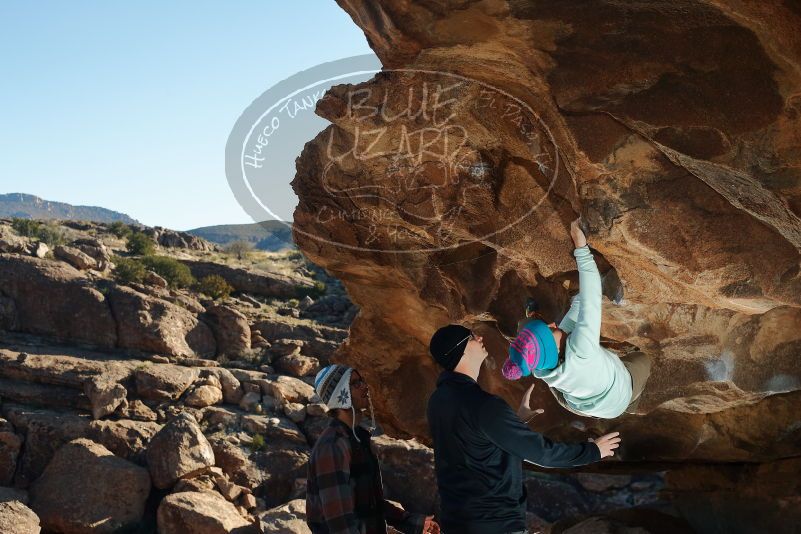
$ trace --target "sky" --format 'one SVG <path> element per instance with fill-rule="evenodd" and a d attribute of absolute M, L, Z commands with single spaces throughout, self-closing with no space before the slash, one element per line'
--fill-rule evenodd
<path fill-rule="evenodd" d="M 251 102 L 277 82 L 320 63 L 371 52 L 363 33 L 333 0 L 154 1 L 90 0 L 0 0 L 0 193 L 20 192 L 71 204 L 100 206 L 127 214 L 145 224 L 184 230 L 202 226 L 253 222 L 236 201 L 225 177 L 224 158 L 225 144 L 235 122 Z M 291 213 L 293 206 L 285 205 L 281 211 Z"/>

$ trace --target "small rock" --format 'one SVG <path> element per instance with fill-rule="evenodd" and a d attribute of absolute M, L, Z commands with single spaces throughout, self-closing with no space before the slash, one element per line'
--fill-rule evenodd
<path fill-rule="evenodd" d="M 36 257 L 41 258 L 45 258 L 50 249 L 49 249 L 48 245 L 42 242 L 36 242 L 31 245 L 30 250 L 30 254 Z"/>
<path fill-rule="evenodd" d="M 301 377 L 306 376 L 312 373 L 316 373 L 320 366 L 319 360 L 315 358 L 298 354 L 292 354 L 290 355 L 281 357 L 273 362 L 274 367 L 281 373 L 288 374 L 297 377 Z"/>
<path fill-rule="evenodd" d="M 210 385 L 201 385 L 193 390 L 187 397 L 185 401 L 188 405 L 199 408 L 202 408 L 220 403 L 223 399 L 223 394 L 220 388 Z"/>
<path fill-rule="evenodd" d="M 296 423 L 300 423 L 304 421 L 306 417 L 306 409 L 304 405 L 299 403 L 288 403 L 283 406 L 284 412 L 287 416 L 291 420 Z"/>
<path fill-rule="evenodd" d="M 15 500 L 0 502 L 0 531 L 4 534 L 39 534 L 41 531 L 39 518 L 34 512 L 23 503 Z"/>
<path fill-rule="evenodd" d="M 58 258 L 70 264 L 77 269 L 82 270 L 97 269 L 97 264 L 96 260 L 78 249 L 69 246 L 57 245 L 54 250 L 54 255 Z"/>
<path fill-rule="evenodd" d="M 187 414 L 180 414 L 167 423 L 152 439 L 147 448 L 146 457 L 154 486 L 160 489 L 167 489 L 173 486 L 178 479 L 194 472 L 214 465 L 215 461 L 213 450 L 193 417 Z"/>
<path fill-rule="evenodd" d="M 160 288 L 167 289 L 169 284 L 166 279 L 156 273 L 152 271 L 147 271 L 144 279 L 144 283 L 148 285 Z"/>
<path fill-rule="evenodd" d="M 243 410 L 249 411 L 253 411 L 254 407 L 261 403 L 261 392 L 247 392 L 242 398 L 239 405 Z"/>
<path fill-rule="evenodd" d="M 318 417 L 326 415 L 328 411 L 328 407 L 323 403 L 316 402 L 318 403 L 311 403 L 306 406 L 307 415 L 311 416 Z"/>
<path fill-rule="evenodd" d="M 182 492 L 170 494 L 161 501 L 157 514 L 157 525 L 159 534 L 185 534 L 189 533 L 204 534 L 255 534 L 259 532 L 257 527 L 242 517 L 236 506 L 223 498 L 218 492 Z"/>
<path fill-rule="evenodd" d="M 289 533 L 300 534 L 312 534 L 306 522 L 306 503 L 304 499 L 296 499 L 285 504 L 269 510 L 259 516 L 259 520 L 263 534 L 285 534 Z"/>

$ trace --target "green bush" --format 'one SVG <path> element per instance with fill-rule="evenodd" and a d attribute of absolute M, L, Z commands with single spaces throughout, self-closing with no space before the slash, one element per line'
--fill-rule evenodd
<path fill-rule="evenodd" d="M 12 219 L 12 228 L 19 234 L 23 236 L 34 238 L 47 244 L 52 247 L 59 245 L 63 245 L 66 241 L 66 237 L 63 230 L 58 226 L 52 223 L 45 223 L 31 219 L 17 218 Z"/>
<path fill-rule="evenodd" d="M 113 273 L 116 280 L 124 284 L 137 283 L 142 283 L 146 275 L 147 271 L 144 264 L 140 260 L 129 258 L 117 257 L 113 259 L 115 266 Z"/>
<path fill-rule="evenodd" d="M 166 280 L 171 288 L 185 288 L 190 287 L 196 284 L 196 280 L 191 273 L 189 267 L 173 258 L 165 256 L 145 256 L 140 260 L 146 268 L 153 271 Z"/>
<path fill-rule="evenodd" d="M 38 230 L 41 225 L 39 221 L 29 219 L 17 218 L 12 219 L 12 227 L 19 235 L 30 237 L 35 237 Z"/>
<path fill-rule="evenodd" d="M 308 295 L 309 296 L 316 299 L 321 296 L 325 295 L 327 288 L 326 284 L 321 281 L 317 280 L 313 282 L 313 287 L 298 287 L 296 290 L 296 294 L 297 298 L 301 299 Z"/>
<path fill-rule="evenodd" d="M 247 258 L 253 250 L 252 244 L 246 241 L 240 240 L 231 243 L 226 246 L 223 250 L 228 254 L 236 256 L 238 260 L 242 260 Z"/>
<path fill-rule="evenodd" d="M 215 299 L 226 299 L 234 289 L 222 276 L 214 274 L 203 277 L 197 284 L 196 290 L 209 296 Z"/>
<path fill-rule="evenodd" d="M 267 445 L 264 436 L 260 434 L 257 434 L 253 436 L 251 443 L 250 442 L 249 446 L 253 451 L 257 451 L 265 449 Z"/>
<path fill-rule="evenodd" d="M 130 253 L 143 256 L 149 256 L 155 253 L 156 245 L 155 241 L 148 235 L 142 232 L 135 232 L 128 236 L 127 245 L 127 249 Z"/>
<path fill-rule="evenodd" d="M 115 221 L 109 225 L 109 229 L 116 237 L 121 238 L 128 238 L 132 233 L 130 226 L 125 223 L 121 221 Z"/>
<path fill-rule="evenodd" d="M 304 256 L 300 250 L 292 250 L 286 253 L 286 258 L 290 260 L 302 260 L 306 261 Z"/>

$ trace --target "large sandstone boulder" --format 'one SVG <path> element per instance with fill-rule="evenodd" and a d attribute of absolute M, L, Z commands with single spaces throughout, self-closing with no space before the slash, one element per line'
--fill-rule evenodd
<path fill-rule="evenodd" d="M 373 446 L 381 464 L 382 478 L 387 498 L 402 502 L 404 507 L 411 512 L 433 514 L 438 507 L 439 495 L 437 491 L 431 491 L 438 486 L 434 466 L 434 453 L 432 449 L 414 440 L 401 440 L 382 435 L 372 439 Z"/>
<path fill-rule="evenodd" d="M 221 368 L 209 368 L 201 370 L 201 377 L 213 376 L 219 380 L 222 388 L 224 402 L 231 404 L 238 404 L 244 393 L 240 381 L 236 378 L 232 372 L 227 369 Z"/>
<path fill-rule="evenodd" d="M 211 357 L 215 355 L 216 347 L 212 332 L 206 324 L 199 321 L 193 314 L 175 304 L 138 292 L 130 287 L 116 286 L 109 293 L 109 301 L 118 325 L 118 343 L 120 347 L 173 355 Z"/>
<path fill-rule="evenodd" d="M 159 424 L 154 422 L 147 422 L 121 419 L 114 421 L 102 420 L 92 421 L 89 425 L 87 437 L 109 449 L 115 455 L 138 464 L 145 464 L 144 455 L 148 444 L 153 436 L 163 427 Z"/>
<path fill-rule="evenodd" d="M 207 307 L 204 319 L 210 326 L 215 336 L 218 354 L 231 355 L 235 357 L 245 351 L 251 348 L 251 335 L 250 328 L 247 318 L 241 312 L 230 306 L 222 304 L 216 304 Z"/>
<path fill-rule="evenodd" d="M 181 413 L 168 422 L 160 431 L 153 436 L 146 450 L 146 459 L 154 486 L 160 489 L 170 489 L 180 478 L 203 470 L 214 465 L 215 459 L 213 450 L 194 418 L 186 413 Z"/>
<path fill-rule="evenodd" d="M 29 245 L 29 241 L 27 238 L 17 235 L 8 225 L 0 225 L 0 253 L 25 253 Z"/>
<path fill-rule="evenodd" d="M 68 263 L 77 269 L 82 270 L 96 269 L 98 266 L 96 260 L 79 249 L 72 247 L 61 245 L 57 245 L 54 250 L 54 255 L 58 258 Z"/>
<path fill-rule="evenodd" d="M 202 492 L 183 492 L 171 494 L 164 498 L 159 506 L 157 516 L 159 534 L 255 534 L 259 531 L 256 525 L 243 518 L 235 506 L 216 492 L 210 491 Z"/>
<path fill-rule="evenodd" d="M 536 388 L 531 404 L 546 409 L 536 426 L 556 439 L 586 439 L 586 432 L 622 431 L 621 461 L 762 461 L 801 454 L 795 414 L 788 408 L 801 400 L 800 310 L 801 186 L 797 179 L 801 73 L 801 12 L 788 2 L 752 3 L 730 0 L 687 2 L 501 2 L 439 3 L 355 0 L 338 2 L 364 32 L 386 71 L 363 84 L 334 86 L 318 104 L 315 111 L 333 124 L 304 146 L 292 185 L 300 200 L 294 214 L 294 239 L 308 258 L 342 280 L 359 311 L 340 357 L 363 372 L 386 431 L 428 439 L 425 406 L 439 372 L 426 351 L 431 334 L 444 323 L 464 321 L 482 335 L 490 356 L 481 384 L 516 406 L 529 381 L 503 381 L 499 370 L 527 297 L 536 298 L 546 319 L 559 321 L 578 285 L 568 222 L 582 215 L 605 284 L 602 336 L 619 351 L 641 349 L 655 362 L 639 415 L 609 421 L 578 418 L 560 408 L 545 387 Z M 415 140 L 408 132 L 432 132 L 432 138 Z M 366 128 L 383 135 L 366 141 Z M 381 217 L 379 224 L 365 224 L 371 216 Z M 348 103 L 360 97 L 358 111 Z"/>
<path fill-rule="evenodd" d="M 117 341 L 117 325 L 104 295 L 90 286 L 84 274 L 68 264 L 43 259 L 5 254 L 0 254 L 0 292 L 15 302 L 18 329 L 25 332 L 50 336 L 57 339 L 84 342 L 107 348 L 115 347 Z"/>
<path fill-rule="evenodd" d="M 279 376 L 274 379 L 260 381 L 264 393 L 269 394 L 278 399 L 288 402 L 294 402 L 309 403 L 316 394 L 313 387 L 305 382 L 297 378 L 286 376 Z"/>
<path fill-rule="evenodd" d="M 13 426 L 7 420 L 0 418 L 0 486 L 10 486 L 13 481 L 19 455 L 23 441 L 22 437 L 15 433 Z"/>
<path fill-rule="evenodd" d="M 0 502 L 0 531 L 4 534 L 39 534 L 41 531 L 39 518 L 33 511 L 20 501 L 12 500 L 13 501 Z"/>
<path fill-rule="evenodd" d="M 3 414 L 14 426 L 16 432 L 25 436 L 25 446 L 19 459 L 15 476 L 15 487 L 26 488 L 41 475 L 57 451 L 65 444 L 76 439 L 86 437 L 89 430 L 90 418 L 85 415 L 62 411 L 28 408 L 16 405 L 4 404 L 3 409 Z"/>
<path fill-rule="evenodd" d="M 111 533 L 137 525 L 143 516 L 146 501 L 150 492 L 150 478 L 146 469 L 113 455 L 108 449 L 87 439 L 78 439 L 67 444 L 59 449 L 42 475 L 31 488 L 31 507 L 40 518 L 45 529 L 67 534 L 92 533 Z"/>
<path fill-rule="evenodd" d="M 265 512 L 259 516 L 262 532 L 265 534 L 312 534 L 306 522 L 306 502 L 302 499 L 295 499 L 283 505 L 276 507 Z"/>
<path fill-rule="evenodd" d="M 168 364 L 149 364 L 137 369 L 134 374 L 138 394 L 141 398 L 158 401 L 167 400 L 174 400 L 180 397 L 198 377 L 199 373 L 198 369 Z"/>
<path fill-rule="evenodd" d="M 222 277 L 237 291 L 269 297 L 273 297 L 285 299 L 297 297 L 299 288 L 311 289 L 314 285 L 311 281 L 305 278 L 287 276 L 282 274 L 263 271 L 250 270 L 242 267 L 233 267 L 218 263 L 201 261 L 182 260 L 190 269 L 195 277 L 199 279 L 209 275 L 218 275 Z"/>

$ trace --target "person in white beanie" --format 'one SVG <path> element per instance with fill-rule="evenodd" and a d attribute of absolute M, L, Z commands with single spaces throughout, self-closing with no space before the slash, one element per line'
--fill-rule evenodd
<path fill-rule="evenodd" d="M 329 410 L 331 422 L 315 443 L 308 465 L 307 496 L 306 501 L 308 526 L 313 534 L 387 534 L 387 524 L 406 534 L 439 534 L 439 527 L 432 517 L 410 513 L 385 499 L 378 461 L 370 446 L 371 432 L 374 428 L 374 423 L 369 430 L 362 426 L 365 411 L 370 410 L 370 422 L 374 422 L 368 387 L 358 372 L 347 366 L 334 364 L 324 368 L 315 376 L 315 391 Z"/>

